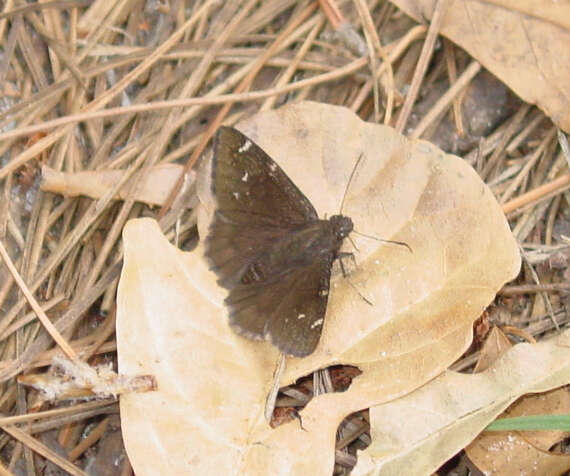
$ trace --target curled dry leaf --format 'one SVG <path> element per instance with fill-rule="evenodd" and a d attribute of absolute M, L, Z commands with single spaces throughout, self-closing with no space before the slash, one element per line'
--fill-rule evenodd
<path fill-rule="evenodd" d="M 479 358 L 473 370 L 473 373 L 477 373 L 485 370 L 503 354 L 510 349 L 512 345 L 509 339 L 500 328 L 493 326 L 486 339 L 485 340 L 481 349 Z"/>
<path fill-rule="evenodd" d="M 569 433 L 560 431 L 488 431 L 481 434 L 465 448 L 468 457 L 484 474 L 518 475 L 523 473 L 531 475 L 560 474 L 570 469 L 570 456 L 550 453 L 549 449 L 566 438 Z M 569 414 L 570 409 L 570 394 L 565 387 L 542 394 L 526 396 L 518 400 L 501 415 L 507 417 L 541 415 Z M 502 355 L 513 347 L 501 330 L 494 326 L 481 350 L 481 356 L 474 370 L 475 373 L 488 368 Z M 563 379 L 560 384 L 566 383 Z"/>
<path fill-rule="evenodd" d="M 229 327 L 223 301 L 226 291 L 217 286 L 214 274 L 206 268 L 200 245 L 193 253 L 184 253 L 169 245 L 151 219 L 131 221 L 124 230 L 125 260 L 118 293 L 117 335 L 120 371 L 127 374 L 151 373 L 157 377 L 159 390 L 151 394 L 125 396 L 120 400 L 126 448 L 137 474 L 181 474 L 190 468 L 198 474 L 330 474 L 333 468 L 335 435 L 338 424 L 347 414 L 403 396 L 444 371 L 470 344 L 473 322 L 492 299 L 499 288 L 518 273 L 520 262 L 518 249 L 501 210 L 488 188 L 465 162 L 421 141 L 410 142 L 388 127 L 365 123 L 347 109 L 313 103 L 302 103 L 257 115 L 239 128 L 274 158 L 311 201 L 321 217 L 338 213 L 350 175 L 359 156 L 363 156 L 347 194 L 343 214 L 352 217 L 357 231 L 387 239 L 407 242 L 413 251 L 354 234 L 357 266 L 346 280 L 334 266 L 330 295 L 322 337 L 314 354 L 302 359 L 289 358 L 282 381 L 283 386 L 316 369 L 339 363 L 354 365 L 363 372 L 345 393 L 319 395 L 301 413 L 304 431 L 297 420 L 271 430 L 262 415 L 279 353 L 267 342 L 252 342 L 235 334 Z M 206 232 L 210 202 L 199 179 L 199 195 L 204 204 L 198 221 L 201 237 Z"/>
<path fill-rule="evenodd" d="M 484 432 L 466 448 L 466 452 L 471 461 L 485 474 L 494 475 L 517 476 L 521 474 L 529 475 L 562 474 L 570 469 L 570 455 L 553 452 L 549 452 L 550 448 L 568 438 L 568 431 L 541 431 L 492 431 Z M 570 411 L 570 394 L 566 388 L 559 388 L 544 394 L 526 396 L 515 403 L 504 413 L 504 417 L 513 417 L 535 415 L 567 415 Z"/>
<path fill-rule="evenodd" d="M 458 3 L 448 2 L 443 23 L 439 32 L 467 51 L 490 71 L 498 77 L 526 102 L 537 105 L 563 130 L 570 133 L 570 48 L 570 4 L 566 2 L 553 2 L 549 0 L 495 0 L 491 1 L 471 0 Z M 391 0 L 402 10 L 419 22 L 423 22 L 431 17 L 437 2 L 433 0 Z"/>
<path fill-rule="evenodd" d="M 42 176 L 41 189 L 46 192 L 57 193 L 66 196 L 73 196 L 82 195 L 97 199 L 101 198 L 117 185 L 123 176 L 125 170 L 100 170 L 69 173 L 57 171 L 45 165 L 42 169 Z M 138 185 L 134 198 L 138 201 L 144 202 L 150 205 L 162 205 L 183 171 L 183 166 L 176 164 L 161 164 L 151 168 L 145 181 Z M 118 193 L 116 198 L 121 199 L 125 198 L 130 189 L 130 185 L 128 182 Z M 191 171 L 189 175 L 189 181 L 193 183 L 194 175 Z"/>
<path fill-rule="evenodd" d="M 448 371 L 412 393 L 392 402 L 370 408 L 370 419 L 372 444 L 358 455 L 358 462 L 351 474 L 361 476 L 406 474 L 410 476 L 430 474 L 469 443 L 490 423 L 518 398 L 524 394 L 542 392 L 570 383 L 570 331 L 548 341 L 535 344 L 520 344 L 513 347 L 483 373 L 469 375 Z M 544 454 L 539 463 L 541 468 L 558 468 L 568 462 L 563 458 L 548 458 Z M 524 466 L 525 474 L 539 474 L 528 471 L 532 465 Z M 560 474 L 547 471 L 540 474 Z M 499 471 L 495 474 L 510 474 Z"/>

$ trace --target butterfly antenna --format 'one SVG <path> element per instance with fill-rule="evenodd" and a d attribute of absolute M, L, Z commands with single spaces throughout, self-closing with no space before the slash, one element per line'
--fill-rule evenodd
<path fill-rule="evenodd" d="M 342 212 L 344 207 L 345 200 L 349 189 L 354 177 L 359 164 L 363 158 L 363 153 L 361 153 L 355 165 L 352 170 L 341 202 L 340 211 L 341 216 Z"/>
<path fill-rule="evenodd" d="M 411 247 L 406 243 L 401 241 L 388 240 L 369 235 L 353 230 L 352 232 L 367 238 L 376 240 L 381 242 L 393 244 L 406 247 L 412 254 L 414 252 L 413 251 Z"/>

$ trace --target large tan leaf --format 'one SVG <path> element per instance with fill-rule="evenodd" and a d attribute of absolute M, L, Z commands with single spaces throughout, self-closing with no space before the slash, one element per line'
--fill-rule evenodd
<path fill-rule="evenodd" d="M 120 400 L 125 443 L 137 474 L 181 474 L 191 465 L 196 474 L 279 474 L 330 474 L 333 465 L 335 430 L 342 419 L 351 412 L 388 401 L 412 391 L 441 372 L 466 349 L 470 342 L 472 324 L 504 282 L 516 276 L 520 265 L 518 249 L 498 204 L 474 171 L 459 158 L 447 155 L 425 142 L 410 142 L 390 128 L 366 123 L 346 109 L 306 102 L 257 115 L 239 128 L 266 150 L 284 169 L 310 199 L 321 216 L 336 214 L 357 157 L 364 155 L 349 190 L 343 213 L 353 218 L 356 231 L 407 242 L 414 251 L 355 235 L 357 268 L 349 275 L 351 284 L 334 269 L 323 335 L 315 353 L 305 359 L 288 359 L 283 384 L 330 364 L 343 363 L 358 366 L 363 372 L 345 393 L 319 395 L 301 413 L 304 431 L 296 421 L 272 430 L 263 419 L 263 410 L 278 355 L 269 343 L 252 342 L 232 333 L 222 301 L 225 294 L 203 262 L 201 247 L 191 253 L 183 253 L 168 244 L 152 220 L 131 221 L 124 231 L 125 261 L 119 289 L 117 331 L 121 373 L 152 373 L 158 378 L 159 391 L 152 394 L 126 396 Z M 209 200 L 200 188 L 205 204 L 198 226 L 203 237 Z M 369 305 L 358 295 L 358 291 L 374 304 Z"/>
<path fill-rule="evenodd" d="M 561 128 L 570 133 L 570 21 L 570 3 L 566 1 L 534 0 L 515 1 L 511 0 L 465 0 L 447 2 L 447 8 L 440 32 L 467 51 L 490 71 L 498 77 L 526 102 L 537 105 Z M 416 20 L 422 22 L 430 18 L 435 7 L 436 0 L 391 0 L 401 9 Z"/>

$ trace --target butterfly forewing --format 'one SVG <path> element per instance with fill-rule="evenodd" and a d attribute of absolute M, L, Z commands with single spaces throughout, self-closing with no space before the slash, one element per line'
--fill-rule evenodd
<path fill-rule="evenodd" d="M 216 202 L 216 209 L 206 243 L 207 253 L 219 278 L 220 284 L 228 289 L 235 285 L 241 271 L 258 255 L 259 251 L 289 232 L 290 227 L 319 219 L 312 205 L 274 161 L 259 147 L 240 132 L 232 128 L 222 127 L 217 134 L 214 144 L 212 171 L 212 189 Z"/>
<path fill-rule="evenodd" d="M 241 212 L 241 217 L 231 217 L 232 219 L 245 220 L 250 224 L 259 223 L 263 225 L 270 223 L 289 225 L 301 224 L 308 221 L 317 220 L 318 216 L 313 206 L 277 164 L 258 146 L 236 129 L 222 126 L 217 134 L 214 147 L 212 174 L 213 181 L 212 185 L 219 211 Z"/>

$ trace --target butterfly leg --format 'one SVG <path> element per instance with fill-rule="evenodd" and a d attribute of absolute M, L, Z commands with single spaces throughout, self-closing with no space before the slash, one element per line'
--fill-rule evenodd
<path fill-rule="evenodd" d="M 344 266 L 343 259 L 350 257 L 353 262 L 355 267 L 357 266 L 354 253 L 350 252 L 339 252 L 337 256 L 341 269 L 344 278 L 346 278 L 348 283 L 366 303 L 373 306 L 373 303 L 362 294 L 350 280 L 348 277 L 349 276 Z"/>
<path fill-rule="evenodd" d="M 338 258 L 339 262 L 343 276 L 344 277 L 346 278 L 349 274 L 346 270 L 345 266 L 344 265 L 343 259 L 350 257 L 351 258 L 353 262 L 355 267 L 357 266 L 355 257 L 354 253 L 350 252 L 339 252 L 337 255 L 337 260 Z"/>

